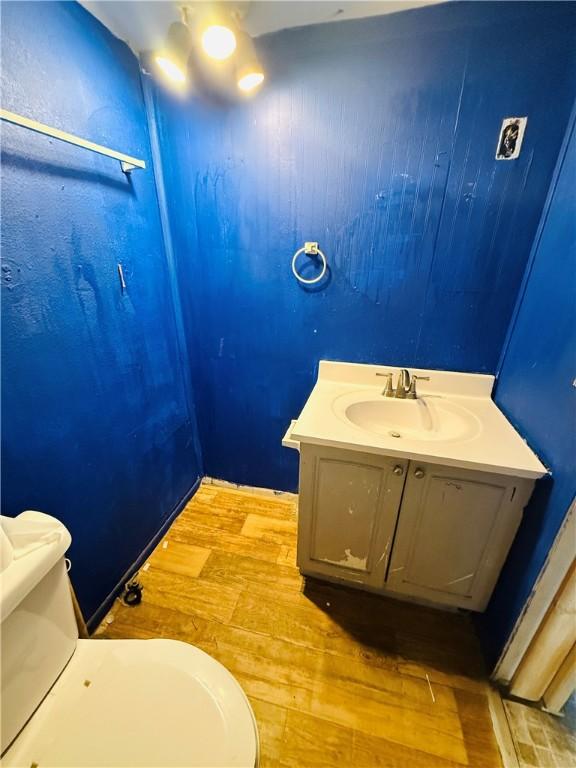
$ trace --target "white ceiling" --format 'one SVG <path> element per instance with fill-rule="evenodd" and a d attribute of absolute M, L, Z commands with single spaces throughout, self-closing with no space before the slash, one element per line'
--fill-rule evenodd
<path fill-rule="evenodd" d="M 436 3 L 441 0 L 422 0 L 398 2 L 394 0 L 345 0 L 339 3 L 328 0 L 263 0 L 252 2 L 237 2 L 232 5 L 243 17 L 242 25 L 247 32 L 254 37 L 282 29 L 320 23 L 387 14 Z M 160 46 L 170 23 L 180 19 L 179 7 L 185 3 L 169 0 L 157 1 L 137 0 L 80 0 L 81 4 L 107 27 L 114 35 L 123 40 L 136 52 L 152 50 Z"/>

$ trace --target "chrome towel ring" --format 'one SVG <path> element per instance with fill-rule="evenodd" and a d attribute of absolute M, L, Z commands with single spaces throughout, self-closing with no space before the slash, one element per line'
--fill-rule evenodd
<path fill-rule="evenodd" d="M 293 257 L 291 267 L 294 275 L 298 281 L 304 284 L 311 285 L 319 282 L 325 275 L 327 268 L 327 261 L 325 256 L 318 246 L 318 242 L 305 242 L 304 246 L 296 251 Z M 303 278 L 296 269 L 296 263 L 299 255 L 303 253 L 310 256 L 319 255 L 322 261 L 322 268 L 320 274 L 314 278 L 310 279 Z"/>

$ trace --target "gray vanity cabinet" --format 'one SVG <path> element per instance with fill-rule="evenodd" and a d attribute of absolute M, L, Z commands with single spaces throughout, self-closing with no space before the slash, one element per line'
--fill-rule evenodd
<path fill-rule="evenodd" d="M 522 517 L 522 511 L 532 491 L 533 482 L 507 476 L 430 464 L 410 462 L 386 585 L 387 589 L 435 602 L 482 611 L 487 604 Z"/>
<path fill-rule="evenodd" d="M 379 455 L 302 445 L 300 461 L 298 564 L 302 572 L 379 588 L 384 582 L 408 462 Z"/>
<path fill-rule="evenodd" d="M 298 566 L 303 573 L 331 580 L 343 581 L 375 591 L 409 597 L 418 601 L 482 611 L 486 606 L 521 520 L 522 512 L 532 492 L 534 481 L 478 471 L 412 461 L 374 454 L 301 444 L 298 549 Z"/>

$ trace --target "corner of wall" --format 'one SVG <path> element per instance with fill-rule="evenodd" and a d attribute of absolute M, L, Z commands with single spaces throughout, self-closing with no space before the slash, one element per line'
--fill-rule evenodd
<path fill-rule="evenodd" d="M 565 159 L 567 148 L 576 125 L 576 99 L 575 99 L 568 119 L 563 141 L 558 154 L 558 158 L 551 179 L 547 195 L 542 208 L 542 212 L 539 223 L 532 245 L 522 280 L 518 292 L 517 298 L 500 354 L 496 370 L 496 391 L 498 386 L 498 380 L 504 365 L 506 357 L 514 331 L 519 313 L 522 305 L 534 263 L 535 257 L 547 219 L 552 199 Z"/>
<path fill-rule="evenodd" d="M 151 151 L 153 170 L 166 260 L 168 268 L 178 346 L 181 362 L 181 371 L 187 396 L 187 402 L 194 438 L 195 451 L 202 476 L 204 473 L 203 453 L 199 433 L 193 384 L 191 377 L 189 364 L 190 360 L 189 349 L 184 328 L 181 296 L 177 273 L 169 215 L 161 152 L 156 119 L 154 99 L 150 75 L 145 73 L 142 58 L 139 62 L 140 83 L 142 90 Z"/>

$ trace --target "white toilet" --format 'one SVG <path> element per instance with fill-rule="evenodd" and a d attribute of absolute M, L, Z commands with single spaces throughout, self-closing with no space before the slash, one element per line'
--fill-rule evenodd
<path fill-rule="evenodd" d="M 236 679 L 212 657 L 187 643 L 170 640 L 79 640 L 63 556 L 71 541 L 69 532 L 55 519 L 37 512 L 26 512 L 10 521 L 8 537 L 2 528 L 1 663 L 1 729 L 2 765 L 45 768 L 150 766 L 156 768 L 200 766 L 243 766 L 252 768 L 258 764 L 258 734 L 251 706 Z"/>

